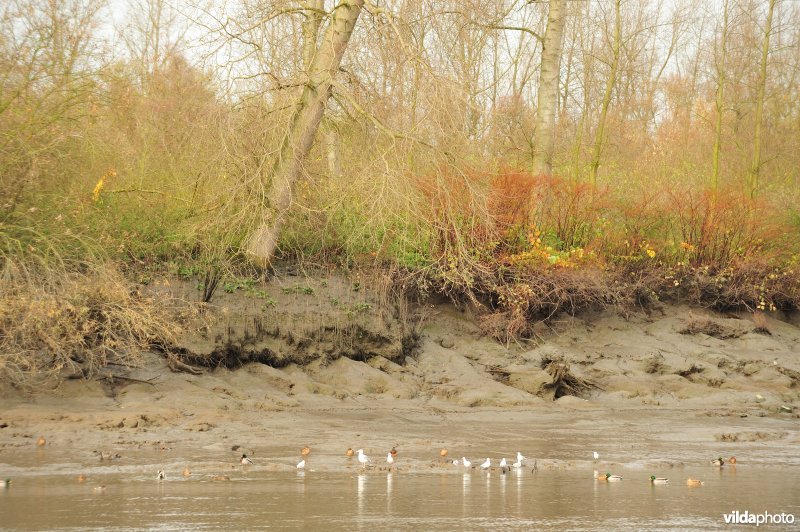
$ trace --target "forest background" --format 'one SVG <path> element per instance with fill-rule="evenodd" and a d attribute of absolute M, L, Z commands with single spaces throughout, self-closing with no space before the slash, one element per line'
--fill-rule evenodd
<path fill-rule="evenodd" d="M 288 1 L 247 0 L 201 3 L 177 0 L 8 0 L 0 11 L 0 373 L 18 384 L 37 374 L 55 375 L 91 355 L 92 366 L 102 366 L 113 355 L 170 341 L 181 328 L 173 302 L 155 300 L 145 287 L 167 275 L 196 281 L 199 301 L 212 302 L 215 289 L 244 290 L 279 264 L 382 272 L 404 295 L 440 294 L 481 308 L 483 330 L 503 341 L 533 335 L 535 323 L 560 313 L 605 306 L 629 308 L 671 299 L 760 313 L 798 309 L 800 292 L 800 2 L 785 0 L 662 1 L 658 0 Z"/>

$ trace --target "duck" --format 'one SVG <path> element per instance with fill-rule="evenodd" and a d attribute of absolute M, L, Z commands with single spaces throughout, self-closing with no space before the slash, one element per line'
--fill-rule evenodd
<path fill-rule="evenodd" d="M 93 488 L 93 492 L 96 493 L 101 493 L 105 492 L 106 488 L 106 486 L 104 485 L 99 485 L 101 486 L 96 486 Z"/>
<path fill-rule="evenodd" d="M 79 474 L 77 477 L 77 482 L 80 483 L 84 483 L 87 479 L 87 477 L 83 474 Z"/>
<path fill-rule="evenodd" d="M 698 487 L 704 485 L 704 482 L 700 480 L 689 478 L 686 482 L 687 486 L 696 487 Z"/>
<path fill-rule="evenodd" d="M 491 466 L 491 462 L 490 458 L 487 457 L 485 461 L 482 463 L 480 467 L 485 470 L 489 469 Z"/>
<path fill-rule="evenodd" d="M 728 459 L 729 464 L 734 465 L 736 464 L 737 460 L 735 456 L 733 456 Z"/>
<path fill-rule="evenodd" d="M 162 481 L 160 480 L 165 480 L 166 478 L 165 472 L 163 470 L 159 470 L 157 474 L 157 480 Z"/>
<path fill-rule="evenodd" d="M 623 477 L 619 475 L 613 474 L 606 472 L 604 476 L 606 482 L 615 482 L 620 481 L 624 478 Z M 600 480 L 600 477 L 598 477 L 598 480 Z"/>
<path fill-rule="evenodd" d="M 720 457 L 718 457 L 718 458 L 711 461 L 711 464 L 717 467 L 723 467 L 725 463 L 723 459 Z"/>
<path fill-rule="evenodd" d="M 448 454 L 448 449 L 444 448 L 442 448 L 439 453 L 441 458 L 443 458 L 447 456 Z"/>
<path fill-rule="evenodd" d="M 10 478 L 5 478 L 7 479 L 0 480 L 0 488 L 8 488 L 12 482 Z"/>
<path fill-rule="evenodd" d="M 306 464 L 306 463 L 305 459 L 302 459 L 301 461 L 297 463 L 296 468 L 297 469 L 304 469 Z"/>
<path fill-rule="evenodd" d="M 301 449 L 300 453 L 302 457 L 305 457 L 309 455 L 311 451 L 310 447 L 306 446 Z"/>
<path fill-rule="evenodd" d="M 241 458 L 240 459 L 240 463 L 244 465 L 252 465 L 253 463 L 252 459 L 247 456 L 246 454 L 242 454 Z"/>
<path fill-rule="evenodd" d="M 652 484 L 659 485 L 663 485 L 668 483 L 670 479 L 662 477 L 657 477 L 653 475 L 650 476 L 650 481 Z"/>
<path fill-rule="evenodd" d="M 345 453 L 347 457 L 353 457 L 355 453 L 354 452 L 352 448 L 348 448 Z"/>
<path fill-rule="evenodd" d="M 607 481 L 607 477 L 606 474 L 600 474 L 596 469 L 594 472 L 594 478 L 599 481 Z"/>
<path fill-rule="evenodd" d="M 37 441 L 36 444 L 37 446 L 41 447 L 45 445 L 46 445 L 46 439 L 42 436 L 40 436 Z"/>
<path fill-rule="evenodd" d="M 187 477 L 191 476 L 191 472 L 187 466 L 182 472 L 182 476 Z"/>
<path fill-rule="evenodd" d="M 462 462 L 463 466 L 468 468 L 469 467 L 472 465 L 471 461 L 462 456 Z"/>

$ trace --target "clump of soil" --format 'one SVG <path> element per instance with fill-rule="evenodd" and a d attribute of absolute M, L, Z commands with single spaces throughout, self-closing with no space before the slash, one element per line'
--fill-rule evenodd
<path fill-rule="evenodd" d="M 705 334 L 712 337 L 723 340 L 742 337 L 742 332 L 727 326 L 715 320 L 703 317 L 695 317 L 688 322 L 685 328 L 679 331 L 681 334 L 690 335 Z"/>
<path fill-rule="evenodd" d="M 682 376 L 680 377 L 688 378 L 696 374 L 701 373 L 705 370 L 703 367 L 693 364 L 691 364 L 688 369 L 681 370 L 677 372 L 677 375 Z"/>
<path fill-rule="evenodd" d="M 721 433 L 715 435 L 715 440 L 723 442 L 748 442 L 765 441 L 778 440 L 788 436 L 788 432 L 739 432 L 735 433 Z"/>
<path fill-rule="evenodd" d="M 662 374 L 666 372 L 666 367 L 664 363 L 664 357 L 659 353 L 653 354 L 644 361 L 644 371 L 649 374 Z"/>
<path fill-rule="evenodd" d="M 777 367 L 776 370 L 780 373 L 790 378 L 791 380 L 791 387 L 794 388 L 800 383 L 800 372 L 784 367 Z"/>

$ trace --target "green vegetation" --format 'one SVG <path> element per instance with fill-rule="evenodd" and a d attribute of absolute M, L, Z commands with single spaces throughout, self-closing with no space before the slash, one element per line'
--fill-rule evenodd
<path fill-rule="evenodd" d="M 709 52 L 718 36 L 710 24 L 696 26 L 701 45 L 679 58 L 655 57 L 672 37 L 682 44 L 687 35 L 661 35 L 658 31 L 682 31 L 683 22 L 635 29 L 655 5 L 644 1 L 622 28 L 654 57 L 622 57 L 616 87 L 603 111 L 605 138 L 592 139 L 607 74 L 594 58 L 610 57 L 611 48 L 573 56 L 568 68 L 584 68 L 588 85 L 566 78 L 551 175 L 531 174 L 532 90 L 494 71 L 493 98 L 469 72 L 487 72 L 488 49 L 470 55 L 476 64 L 456 66 L 464 57 L 429 64 L 425 53 L 409 61 L 406 48 L 384 45 L 396 41 L 389 24 L 357 39 L 347 71 L 354 80 L 340 83 L 295 186 L 278 241 L 278 262 L 385 271 L 404 291 L 421 295 L 438 293 L 479 306 L 485 331 L 501 339 L 531 335 L 534 321 L 586 308 L 646 306 L 664 298 L 765 311 L 800 307 L 800 209 L 797 76 L 797 32 L 780 34 L 786 43 L 768 55 L 788 75 L 754 79 L 732 74 L 748 71 L 747 53 L 761 46 L 737 36 L 757 34 L 758 20 L 739 17 L 731 32 L 729 64 L 713 64 Z M 257 284 L 265 272 L 250 264 L 246 251 L 250 237 L 272 207 L 264 204 L 298 94 L 301 47 L 290 38 L 253 53 L 270 72 L 297 71 L 284 78 L 258 77 L 235 95 L 221 89 L 231 80 L 195 65 L 174 46 L 143 55 L 136 48 L 102 57 L 100 1 L 77 0 L 72 7 L 42 0 L 12 0 L 0 19 L 0 334 L 0 374 L 20 383 L 47 364 L 40 353 L 59 347 L 52 367 L 66 368 L 85 351 L 97 358 L 83 366 L 90 374 L 110 357 L 165 342 L 174 332 L 166 315 L 153 315 L 136 291 L 169 275 L 195 282 L 202 301 L 211 301 L 217 289 L 263 300 L 264 310 L 276 304 Z M 756 84 L 764 106 L 763 155 L 754 169 L 750 160 Z M 566 31 L 576 51 L 586 37 L 606 30 L 588 12 L 577 14 Z M 396 12 L 400 32 L 434 34 L 439 15 L 406 20 Z M 445 40 L 462 41 L 449 33 L 477 13 L 453 13 L 437 28 Z M 476 29 L 475 50 L 500 37 L 499 29 Z M 128 41 L 144 42 L 161 28 L 144 21 Z M 276 31 L 295 27 L 303 13 L 275 17 Z M 316 295 L 313 286 L 295 285 L 281 289 L 286 294 Z M 786 10 L 776 28 L 796 27 L 797 12 Z M 547 3 L 527 3 L 532 20 L 540 20 Z M 712 145 L 724 141 L 720 164 L 711 168 Z M 692 73 L 661 77 L 667 59 L 686 63 L 666 71 Z M 370 311 L 369 303 L 342 309 L 352 316 Z M 373 64 L 372 45 L 383 45 L 382 65 Z M 176 310 L 164 301 L 151 307 L 167 313 Z M 110 290 L 104 287 L 107 271 L 116 272 Z M 77 40 L 69 46 L 58 40 L 65 34 Z M 437 53 L 451 53 L 437 41 Z M 29 327 L 50 331 L 44 337 Z"/>
<path fill-rule="evenodd" d="M 295 286 L 281 288 L 281 291 L 285 294 L 299 294 L 312 295 L 316 292 L 313 287 L 300 285 L 293 285 Z"/>

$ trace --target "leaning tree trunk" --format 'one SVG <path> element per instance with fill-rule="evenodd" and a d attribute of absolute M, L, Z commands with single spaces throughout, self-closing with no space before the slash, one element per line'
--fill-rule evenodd
<path fill-rule="evenodd" d="M 537 175 L 552 175 L 552 160 L 554 148 L 555 116 L 557 108 L 560 73 L 560 65 L 563 34 L 566 19 L 565 12 L 566 0 L 551 0 L 549 10 L 547 26 L 544 34 L 539 86 L 537 96 L 537 112 L 533 143 L 533 172 Z"/>
<path fill-rule="evenodd" d="M 332 88 L 333 81 L 365 0 L 342 0 L 334 9 L 333 15 L 323 37 L 321 45 L 312 58 L 305 54 L 310 61 L 307 80 L 276 160 L 270 172 L 271 181 L 267 198 L 268 202 L 263 223 L 250 236 L 246 251 L 257 266 L 268 267 L 275 253 L 278 237 L 291 202 L 294 185 L 301 173 L 303 161 L 311 149 Z"/>
<path fill-rule="evenodd" d="M 303 40 L 302 45 L 302 50 L 303 66 L 307 74 L 312 64 L 317 51 L 317 42 L 319 30 L 324 12 L 324 0 L 303 0 L 300 3 L 304 10 L 305 19 L 302 25 L 302 36 Z"/>

